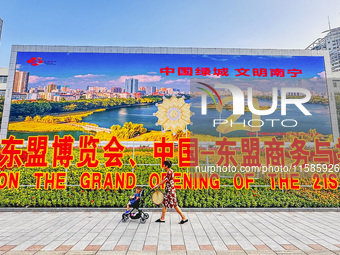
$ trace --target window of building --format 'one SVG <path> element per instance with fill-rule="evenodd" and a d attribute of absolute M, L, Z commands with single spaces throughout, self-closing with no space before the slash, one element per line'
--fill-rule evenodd
<path fill-rule="evenodd" d="M 340 87 L 340 80 L 333 80 L 333 87 L 338 88 L 336 87 Z"/>
<path fill-rule="evenodd" d="M 1 76 L 0 74 L 0 83 L 7 83 L 7 76 Z"/>

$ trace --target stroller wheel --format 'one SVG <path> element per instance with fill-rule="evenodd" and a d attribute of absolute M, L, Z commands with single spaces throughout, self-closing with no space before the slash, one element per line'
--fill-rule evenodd
<path fill-rule="evenodd" d="M 126 222 L 128 218 L 128 215 L 127 214 L 123 214 L 122 217 L 122 222 Z"/>
<path fill-rule="evenodd" d="M 150 218 L 149 217 L 149 214 L 148 213 L 144 213 L 145 220 L 146 219 Z"/>
<path fill-rule="evenodd" d="M 143 215 L 140 219 L 140 223 L 144 224 L 146 221 L 146 219 Z"/>

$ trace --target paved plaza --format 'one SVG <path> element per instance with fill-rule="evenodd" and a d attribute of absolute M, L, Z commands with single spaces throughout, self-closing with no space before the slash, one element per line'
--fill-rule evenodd
<path fill-rule="evenodd" d="M 94 211 L 92 212 L 0 212 L 0 254 L 126 254 L 191 254 L 195 255 L 206 254 L 340 254 L 340 212 L 193 212 L 184 212 L 190 222 L 182 225 L 178 224 L 179 218 L 178 214 L 174 212 L 167 212 L 165 223 L 154 223 L 160 217 L 160 212 L 150 212 L 150 217 L 145 224 L 141 224 L 139 220 L 130 220 L 121 223 L 121 212 L 112 212 Z"/>

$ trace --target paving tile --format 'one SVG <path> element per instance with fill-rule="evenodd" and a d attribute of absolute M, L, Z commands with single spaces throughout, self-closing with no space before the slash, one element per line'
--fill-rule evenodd
<path fill-rule="evenodd" d="M 257 250 L 272 250 L 266 245 L 254 245 Z"/>
<path fill-rule="evenodd" d="M 218 250 L 216 251 L 217 255 L 246 255 L 248 254 L 244 251 L 232 250 L 234 251 L 227 250 L 229 251 L 220 251 Z"/>
<path fill-rule="evenodd" d="M 291 244 L 285 244 L 281 245 L 285 250 L 299 250 L 297 247 Z"/>
<path fill-rule="evenodd" d="M 128 255 L 142 255 L 140 254 L 147 255 L 156 255 L 157 253 L 157 251 L 149 251 L 151 250 L 145 251 L 143 250 L 142 254 L 140 251 L 134 251 L 130 250 L 125 254 Z"/>
<path fill-rule="evenodd" d="M 70 251 L 65 254 L 67 255 L 94 255 L 98 252 L 94 251 Z"/>
<path fill-rule="evenodd" d="M 288 250 L 284 251 L 276 251 L 276 254 L 279 255 L 303 255 L 307 254 L 303 251 L 299 250 Z"/>
<path fill-rule="evenodd" d="M 241 246 L 239 245 L 227 245 L 228 250 L 243 250 Z"/>
<path fill-rule="evenodd" d="M 246 251 L 247 255 L 275 255 L 277 254 L 273 251 L 265 250 L 258 250 L 256 251 Z"/>
<path fill-rule="evenodd" d="M 144 245 L 143 250 L 144 251 L 154 251 L 155 250 L 156 252 L 157 248 L 157 245 Z"/>
<path fill-rule="evenodd" d="M 143 250 L 144 244 L 144 240 L 138 240 L 136 241 L 132 241 L 132 243 L 129 248 L 129 250 L 138 251 L 142 252 L 141 251 Z"/>
<path fill-rule="evenodd" d="M 186 250 L 186 249 L 185 245 L 171 245 L 171 250 Z"/>
<path fill-rule="evenodd" d="M 114 241 L 108 240 L 104 243 L 103 244 L 100 249 L 100 251 L 113 251 L 114 247 L 116 246 L 118 241 Z"/>
<path fill-rule="evenodd" d="M 71 249 L 71 251 L 82 251 L 88 246 L 91 241 L 89 240 L 81 240 L 75 244 Z"/>
<path fill-rule="evenodd" d="M 44 245 L 33 245 L 29 247 L 25 250 L 28 251 L 38 251 L 45 247 Z"/>
<path fill-rule="evenodd" d="M 0 247 L 0 251 L 9 251 L 16 247 L 16 245 L 4 245 Z"/>
<path fill-rule="evenodd" d="M 310 251 L 305 251 L 304 250 L 305 254 L 316 255 L 332 255 L 337 254 L 333 252 L 328 250 L 308 250 Z"/>
<path fill-rule="evenodd" d="M 157 251 L 157 255 L 187 255 L 187 252 L 185 251 L 181 251 L 177 250 L 179 251 L 175 251 L 169 250 L 171 251 Z"/>
<path fill-rule="evenodd" d="M 127 251 L 129 249 L 129 245 L 116 245 L 114 249 L 114 251 Z"/>
<path fill-rule="evenodd" d="M 211 245 L 199 245 L 200 250 L 214 250 L 214 247 Z"/>
<path fill-rule="evenodd" d="M 83 250 L 88 251 L 98 251 L 101 247 L 101 245 L 89 245 Z"/>
<path fill-rule="evenodd" d="M 64 255 L 68 252 L 64 251 L 46 251 L 40 250 L 42 251 L 39 251 L 33 254 L 36 255 Z"/>
<path fill-rule="evenodd" d="M 32 255 L 36 253 L 36 251 L 16 251 L 10 250 L 12 251 L 9 251 L 3 254 L 16 255 Z"/>
<path fill-rule="evenodd" d="M 127 251 L 97 251 L 99 252 L 95 253 L 97 255 L 126 255 Z"/>
<path fill-rule="evenodd" d="M 68 251 L 74 246 L 70 245 L 61 245 L 54 250 L 56 251 Z"/>
<path fill-rule="evenodd" d="M 8 254 L 11 255 L 32 255 L 36 253 L 36 251 L 15 251 L 11 250 L 13 251 L 9 251 L 3 254 L 7 254 L 6 255 Z"/>
<path fill-rule="evenodd" d="M 309 244 L 308 246 L 315 250 L 327 250 L 324 246 L 317 244 Z"/>
<path fill-rule="evenodd" d="M 36 213 L 0 213 L 0 254 L 31 254 L 35 253 L 39 255 L 50 254 L 125 254 L 188 254 L 233 254 L 237 255 L 252 254 L 300 254 L 340 254 L 340 214 L 335 212 L 318 212 L 300 213 L 283 212 L 271 213 L 264 210 L 261 212 L 197 212 L 185 213 L 190 219 L 188 224 L 178 225 L 178 214 L 174 212 L 167 213 L 167 222 L 163 225 L 153 223 L 159 217 L 159 213 L 150 213 L 150 219 L 147 223 L 142 225 L 137 221 L 120 222 L 121 214 L 110 212 L 106 213 L 96 212 L 62 212 L 52 213 L 46 212 Z"/>
<path fill-rule="evenodd" d="M 217 255 L 216 251 L 212 250 L 201 250 L 197 251 L 187 251 L 187 255 Z"/>

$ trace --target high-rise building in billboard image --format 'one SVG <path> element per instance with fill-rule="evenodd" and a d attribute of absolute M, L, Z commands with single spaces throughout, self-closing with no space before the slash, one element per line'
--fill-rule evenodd
<path fill-rule="evenodd" d="M 156 87 L 154 86 L 147 86 L 146 89 L 146 93 L 147 95 L 151 95 L 156 92 Z"/>
<path fill-rule="evenodd" d="M 138 79 L 130 78 L 131 79 L 126 79 L 125 82 L 125 92 L 130 93 L 134 93 L 138 92 Z"/>
<path fill-rule="evenodd" d="M 28 86 L 29 76 L 29 72 L 23 71 L 16 71 L 15 74 L 13 90 L 13 92 L 21 93 L 25 93 L 28 92 Z"/>

